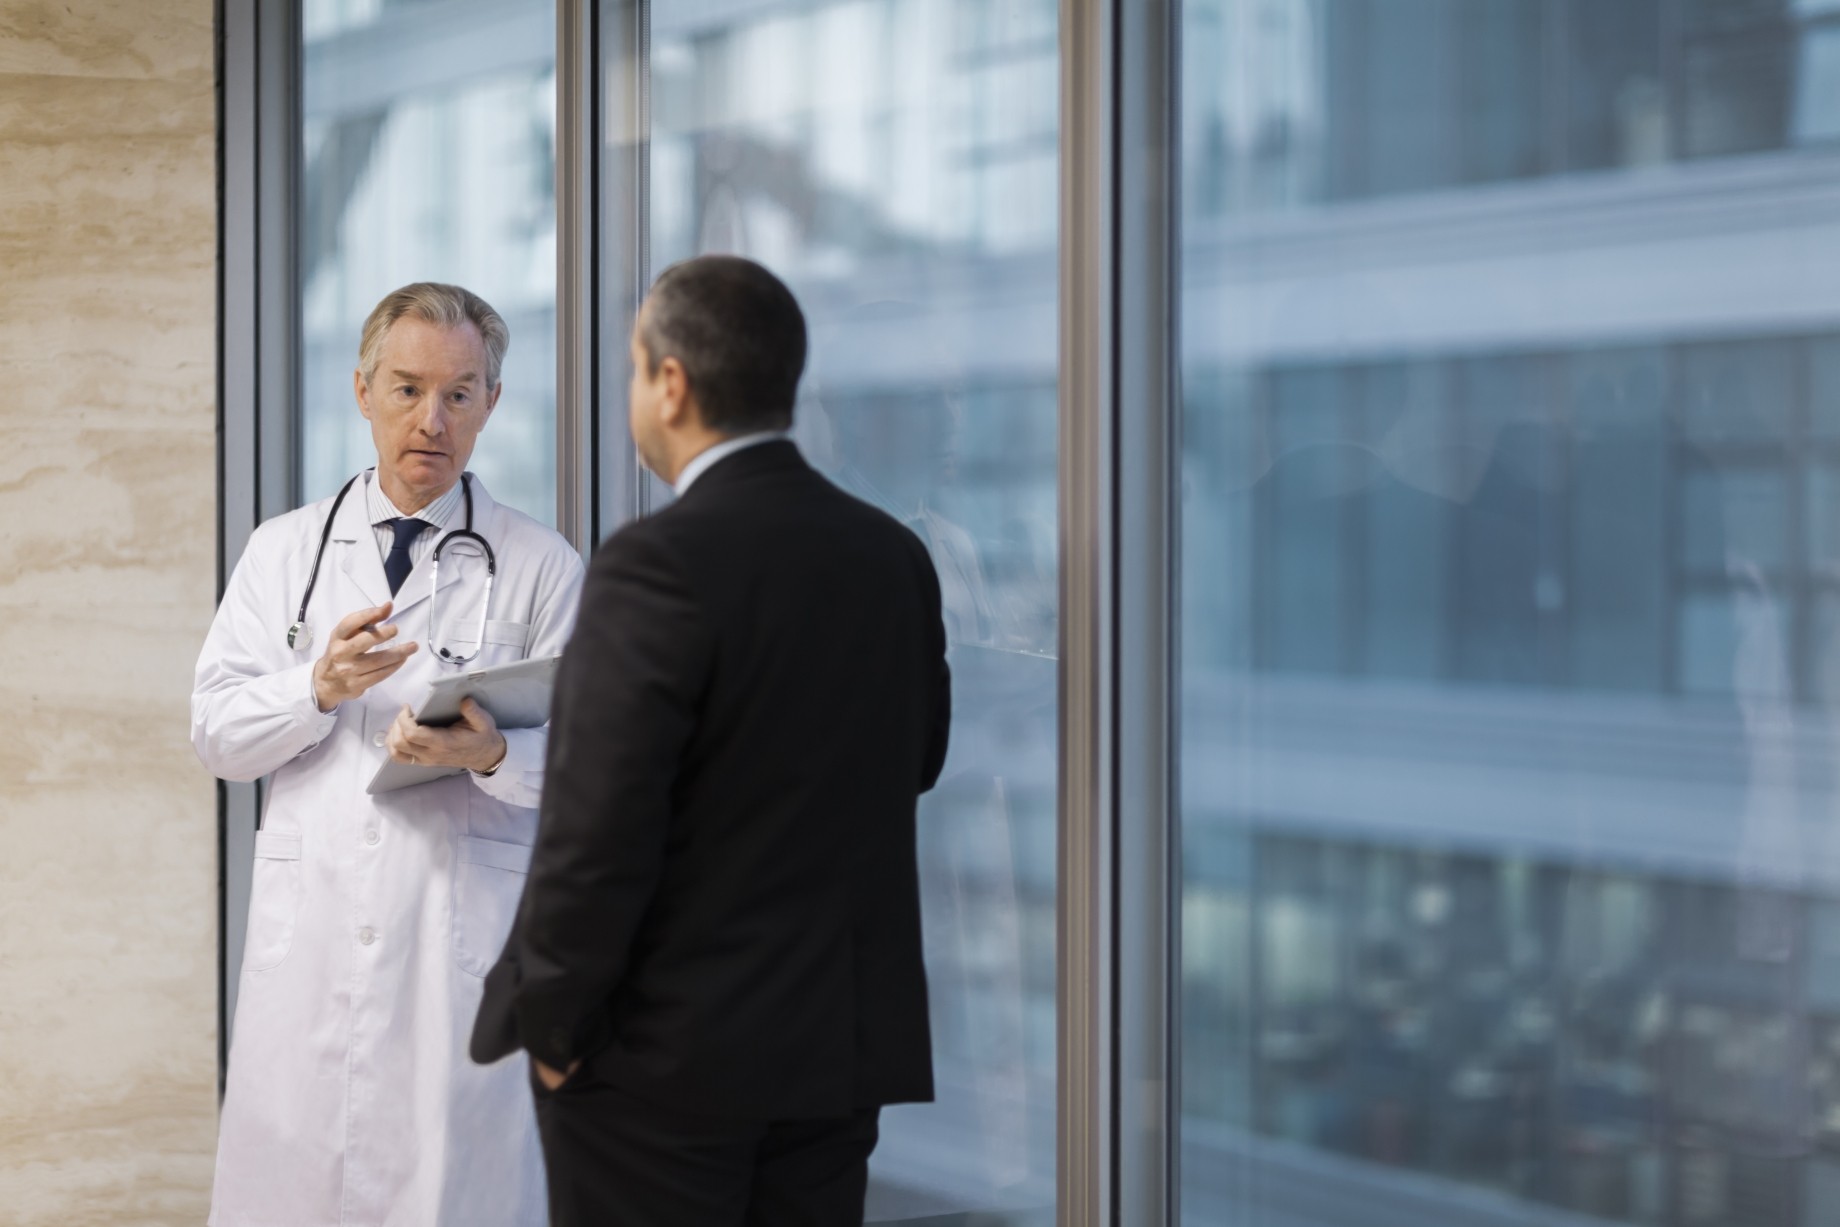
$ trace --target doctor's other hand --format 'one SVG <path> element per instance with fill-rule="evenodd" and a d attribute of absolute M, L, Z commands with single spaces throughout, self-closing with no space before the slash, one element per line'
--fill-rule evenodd
<path fill-rule="evenodd" d="M 387 745 L 393 761 L 422 765 L 463 768 L 488 775 L 499 766 L 506 754 L 507 744 L 490 713 L 470 697 L 461 701 L 461 721 L 445 728 L 425 726 L 415 721 L 408 705 L 400 711 L 387 736 Z"/>
<path fill-rule="evenodd" d="M 342 702 L 355 698 L 395 673 L 419 646 L 412 641 L 387 649 L 378 646 L 397 636 L 399 627 L 375 625 L 390 614 L 393 604 L 387 602 L 381 606 L 355 611 L 342 620 L 335 629 L 325 653 L 315 664 L 312 675 L 314 692 L 320 711 L 329 712 Z"/>

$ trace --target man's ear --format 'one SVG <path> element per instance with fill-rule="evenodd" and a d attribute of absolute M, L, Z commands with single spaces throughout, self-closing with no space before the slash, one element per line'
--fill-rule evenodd
<path fill-rule="evenodd" d="M 676 357 L 666 357 L 660 362 L 656 378 L 663 381 L 660 415 L 665 424 L 674 428 L 681 428 L 694 424 L 695 414 L 687 374 Z"/>
<path fill-rule="evenodd" d="M 354 393 L 362 415 L 367 421 L 373 418 L 369 401 L 369 390 L 361 369 L 354 369 Z"/>

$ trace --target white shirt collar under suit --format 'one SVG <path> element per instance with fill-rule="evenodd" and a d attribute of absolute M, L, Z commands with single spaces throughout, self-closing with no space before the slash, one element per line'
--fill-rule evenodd
<path fill-rule="evenodd" d="M 767 431 L 753 433 L 728 439 L 705 450 L 690 461 L 684 468 L 674 484 L 675 494 L 681 498 L 699 477 L 718 462 L 733 454 L 758 445 L 782 440 L 787 437 L 784 432 Z"/>

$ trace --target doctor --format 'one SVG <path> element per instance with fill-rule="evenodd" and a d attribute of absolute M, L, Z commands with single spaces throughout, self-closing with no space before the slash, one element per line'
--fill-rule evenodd
<path fill-rule="evenodd" d="M 563 537 L 494 500 L 464 468 L 498 398 L 508 327 L 487 303 L 460 287 L 421 282 L 387 295 L 365 323 L 354 382 L 359 411 L 370 422 L 378 465 L 353 479 L 343 495 L 273 519 L 257 529 L 235 570 L 198 662 L 192 704 L 192 740 L 202 762 L 221 778 L 246 781 L 272 775 L 256 848 L 251 902 L 220 1132 L 211 1222 L 218 1227 L 355 1224 L 371 1227 L 521 1227 L 545 1223 L 543 1171 L 523 1062 L 474 1067 L 465 1052 L 484 977 L 503 944 L 522 888 L 535 828 L 548 730 L 500 730 L 476 703 L 452 729 L 421 729 L 407 713 L 433 680 L 454 670 L 443 649 L 475 668 L 562 651 L 576 610 L 583 564 Z M 364 788 L 385 758 L 464 768 L 465 772 L 373 798 Z"/>

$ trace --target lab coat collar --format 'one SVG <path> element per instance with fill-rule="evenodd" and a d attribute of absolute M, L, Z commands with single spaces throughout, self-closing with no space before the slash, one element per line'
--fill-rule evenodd
<path fill-rule="evenodd" d="M 380 605 L 392 599 L 365 498 L 346 498 L 334 527 L 334 540 L 343 544 L 343 572 L 371 604 Z M 416 565 L 396 595 L 392 620 L 427 599 L 430 593 L 430 577 L 433 566 L 432 555 Z M 475 474 L 470 479 L 474 505 L 473 528 L 491 543 L 497 505 Z M 443 592 L 460 579 L 465 566 L 456 564 L 457 555 L 449 554 L 439 577 Z M 442 534 L 465 526 L 464 500 L 448 524 L 436 530 Z"/>
<path fill-rule="evenodd" d="M 342 503 L 333 526 L 332 540 L 339 545 L 341 553 L 340 566 L 345 575 L 371 605 L 381 605 L 390 600 L 389 587 L 375 539 L 364 491 L 356 488 Z M 335 623 L 352 611 L 335 611 Z M 361 474 L 357 484 L 362 487 L 365 480 Z"/>

